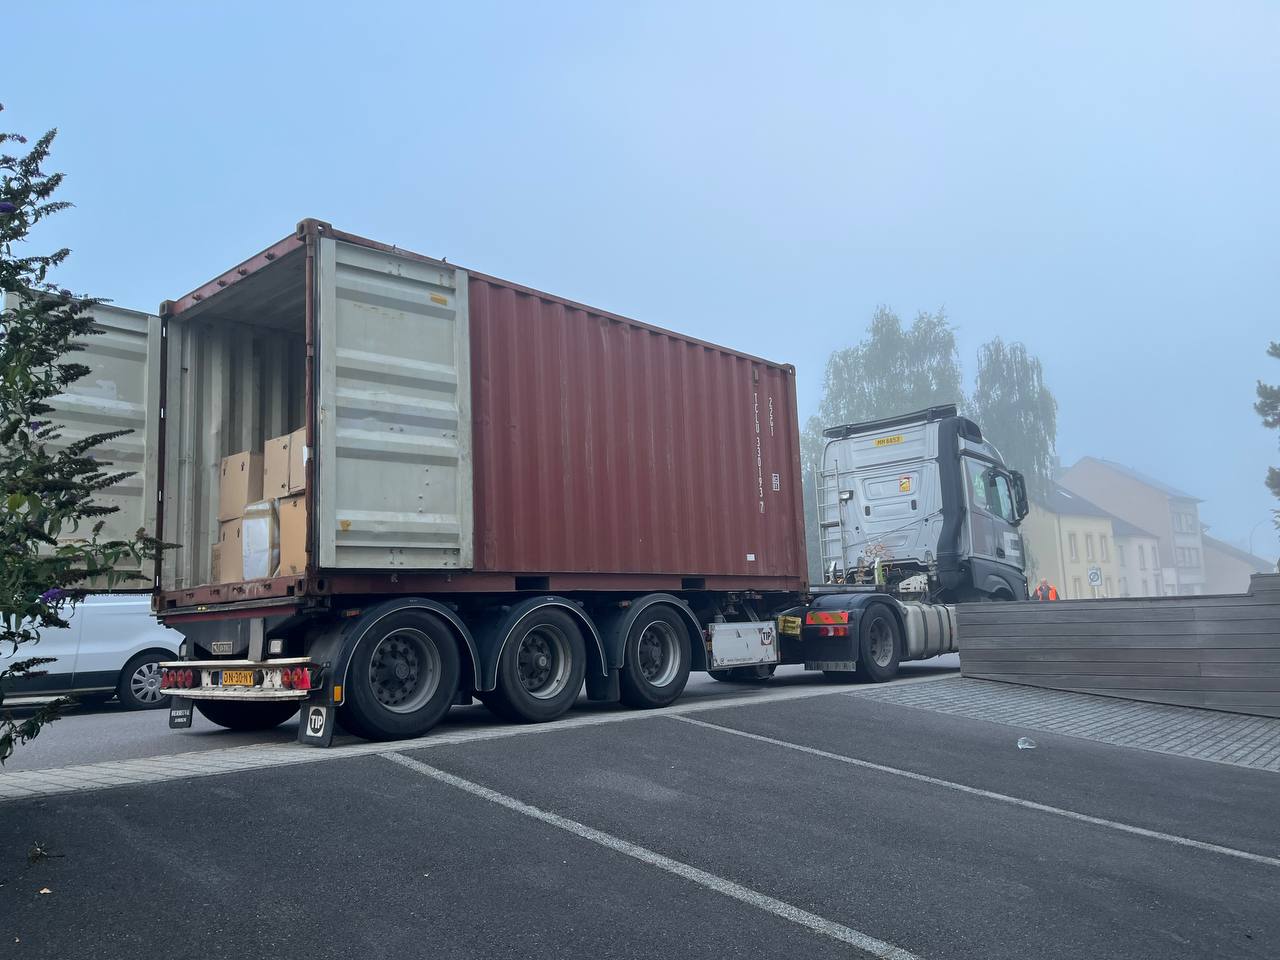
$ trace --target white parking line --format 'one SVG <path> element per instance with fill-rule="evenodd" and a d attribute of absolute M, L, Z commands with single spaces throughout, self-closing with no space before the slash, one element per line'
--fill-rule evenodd
<path fill-rule="evenodd" d="M 440 728 L 420 738 L 393 742 L 357 743 L 323 749 L 291 743 L 260 744 L 27 771 L 0 772 L 0 802 L 223 774 L 295 764 L 329 761 L 358 756 L 399 752 L 519 736 L 549 734 L 605 724 L 648 720 L 656 717 L 841 694 L 858 694 L 858 687 L 805 686 L 717 698 L 692 699 L 663 709 L 647 711 L 623 710 L 608 712 L 571 714 L 549 724 L 492 726 L 456 731 Z M 950 675 L 942 674 L 893 681 L 904 684 L 936 681 Z M 182 733 L 175 733 L 174 744 L 181 744 Z"/>
<path fill-rule="evenodd" d="M 901 948 L 726 879 L 573 820 L 545 810 L 400 754 L 387 754 L 385 758 L 423 775 L 642 862 L 810 930 L 885 960 L 920 960 L 916 956 Z"/>
<path fill-rule="evenodd" d="M 1280 859 L 1098 817 L 914 772 L 732 728 L 684 716 L 672 716 L 674 720 L 731 735 L 784 748 L 838 762 L 937 786 L 964 793 L 1122 832 L 1249 861 L 1273 867 L 1280 867 Z"/>

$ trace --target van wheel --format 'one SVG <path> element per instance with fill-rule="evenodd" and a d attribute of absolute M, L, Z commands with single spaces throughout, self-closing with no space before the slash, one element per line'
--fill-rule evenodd
<path fill-rule="evenodd" d="M 871 682 L 884 682 L 894 678 L 898 672 L 902 647 L 900 626 L 892 611 L 884 603 L 871 603 L 864 609 L 859 624 L 859 656 L 858 665 L 863 676 Z"/>
<path fill-rule="evenodd" d="M 229 701 L 221 700 L 197 700 L 193 701 L 197 711 L 212 723 L 234 731 L 253 731 L 271 729 L 290 719 L 297 713 L 299 706 L 296 701 L 270 702 Z"/>
<path fill-rule="evenodd" d="M 122 706 L 130 710 L 153 709 L 169 706 L 169 696 L 160 687 L 161 673 L 159 664 L 166 659 L 171 659 L 170 655 L 154 652 L 144 652 L 136 656 L 127 663 L 120 673 L 116 694 Z"/>
<path fill-rule="evenodd" d="M 576 624 L 567 613 L 555 608 L 543 608 L 534 611 L 520 621 L 515 630 L 506 640 L 499 658 L 496 689 L 484 694 L 482 700 L 489 709 L 501 718 L 515 722 L 533 723 L 550 721 L 565 713 L 575 702 L 585 680 L 585 642 Z"/>
<path fill-rule="evenodd" d="M 644 611 L 631 627 L 624 644 L 622 669 L 620 677 L 620 694 L 622 702 L 631 707 L 645 709 L 665 706 L 675 701 L 683 691 L 688 681 L 690 669 L 690 644 L 688 632 L 678 613 L 669 606 L 656 605 Z"/>
<path fill-rule="evenodd" d="M 454 700 L 460 676 L 460 658 L 454 636 L 437 616 L 418 610 L 404 610 L 382 618 L 359 641 L 349 667 L 345 702 L 338 713 L 344 728 L 367 740 L 388 740 L 422 736 L 442 719 Z"/>

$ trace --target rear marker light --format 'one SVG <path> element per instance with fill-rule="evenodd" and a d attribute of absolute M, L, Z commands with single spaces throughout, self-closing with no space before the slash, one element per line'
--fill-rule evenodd
<path fill-rule="evenodd" d="M 292 672 L 288 667 L 281 669 L 280 676 L 280 684 L 285 688 L 290 688 L 292 685 Z"/>
<path fill-rule="evenodd" d="M 294 670 L 293 685 L 295 689 L 304 690 L 310 690 L 311 686 L 310 677 L 308 669 L 304 667 L 299 667 Z"/>

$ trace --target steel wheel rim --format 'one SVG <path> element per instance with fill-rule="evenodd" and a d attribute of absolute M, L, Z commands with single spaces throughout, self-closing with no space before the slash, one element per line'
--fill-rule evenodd
<path fill-rule="evenodd" d="M 129 684 L 131 693 L 139 702 L 148 703 L 157 703 L 165 696 L 161 691 L 161 671 L 157 661 L 149 661 L 138 666 L 130 678 Z"/>
<path fill-rule="evenodd" d="M 884 617 L 876 617 L 869 626 L 868 635 L 869 633 L 872 660 L 880 667 L 887 667 L 891 663 L 894 645 L 892 633 L 887 622 Z"/>
<path fill-rule="evenodd" d="M 382 638 L 372 652 L 369 669 L 370 686 L 378 703 L 392 713 L 405 714 L 419 710 L 433 697 L 439 687 L 442 668 L 439 651 L 433 639 L 422 631 L 412 628 L 399 628 Z"/>
<path fill-rule="evenodd" d="M 637 660 L 641 675 L 653 687 L 663 687 L 668 685 L 674 680 L 679 668 L 679 644 L 672 626 L 664 621 L 654 621 L 643 628 L 637 646 Z"/>
<path fill-rule="evenodd" d="M 516 668 L 518 683 L 534 699 L 545 700 L 556 698 L 567 687 L 571 670 L 571 646 L 564 632 L 555 626 L 545 624 L 534 627 L 522 637 L 516 649 Z"/>

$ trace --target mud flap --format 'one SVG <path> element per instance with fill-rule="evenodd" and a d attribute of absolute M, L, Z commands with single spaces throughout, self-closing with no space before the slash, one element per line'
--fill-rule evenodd
<path fill-rule="evenodd" d="M 328 747 L 332 743 L 336 718 L 336 711 L 334 707 L 315 703 L 304 703 L 299 714 L 298 743 L 320 747 Z"/>
<path fill-rule="evenodd" d="M 192 724 L 193 704 L 192 699 L 173 696 L 170 701 L 169 714 L 169 729 L 181 729 L 190 728 Z"/>

